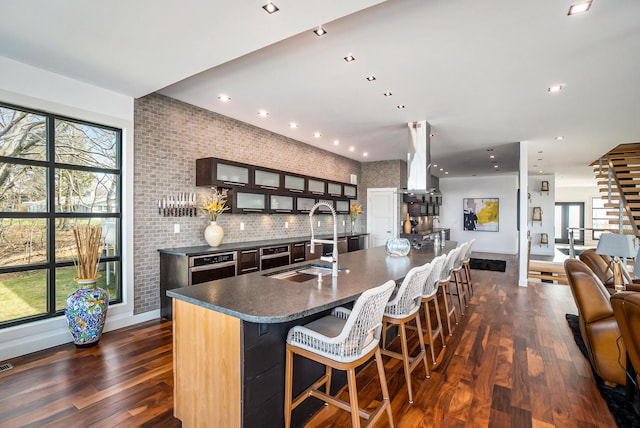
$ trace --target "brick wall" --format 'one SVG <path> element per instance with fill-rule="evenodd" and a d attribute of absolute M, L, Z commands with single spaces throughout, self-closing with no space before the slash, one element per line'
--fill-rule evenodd
<path fill-rule="evenodd" d="M 159 258 L 158 249 L 206 244 L 202 234 L 208 222 L 199 212 L 197 217 L 163 217 L 158 214 L 157 200 L 181 192 L 195 192 L 207 190 L 195 187 L 195 158 L 215 157 L 348 183 L 352 173 L 360 176 L 360 163 L 215 113 L 157 94 L 153 94 L 136 100 L 134 108 L 134 270 L 134 313 L 138 314 L 159 308 Z M 234 215 L 225 213 L 217 219 L 225 231 L 225 243 L 288 237 L 309 236 L 308 215 Z M 331 233 L 333 225 L 330 217 L 321 215 L 320 233 Z M 350 229 L 349 215 L 340 215 L 338 221 L 340 233 Z M 359 180 L 358 192 L 360 201 L 364 201 L 363 181 Z M 364 216 L 359 216 L 358 230 L 365 230 Z M 174 233 L 174 224 L 180 224 L 180 233 Z M 240 231 L 240 222 L 244 222 L 244 231 Z M 285 221 L 290 226 L 285 229 Z"/>

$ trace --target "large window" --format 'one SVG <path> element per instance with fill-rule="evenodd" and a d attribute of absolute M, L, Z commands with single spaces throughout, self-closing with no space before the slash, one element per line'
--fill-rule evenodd
<path fill-rule="evenodd" d="M 102 226 L 103 248 L 100 262 L 98 286 L 108 291 L 111 303 L 122 302 L 121 265 L 121 130 L 0 103 L 0 328 L 63 314 L 66 297 L 77 288 L 75 277 L 73 228 L 77 225 L 91 224 Z"/>

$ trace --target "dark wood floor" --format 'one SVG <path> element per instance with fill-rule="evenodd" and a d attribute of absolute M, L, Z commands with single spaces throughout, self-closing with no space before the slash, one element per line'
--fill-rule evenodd
<path fill-rule="evenodd" d="M 515 257 L 492 254 L 473 255 L 481 257 L 507 259 L 507 272 L 473 271 L 476 292 L 465 316 L 448 341 L 444 357 L 432 371 L 430 379 L 424 379 L 424 369 L 418 369 L 413 373 L 414 404 L 409 406 L 401 363 L 384 356 L 395 424 L 399 428 L 427 427 L 615 427 L 615 423 L 595 386 L 588 363 L 576 347 L 564 316 L 566 312 L 577 313 L 568 286 L 534 283 L 527 288 L 517 288 Z M 152 321 L 122 330 L 106 333 L 96 347 L 80 350 L 71 345 L 64 345 L 8 361 L 15 367 L 0 374 L 0 427 L 180 427 L 180 422 L 172 417 L 173 396 L 171 322 Z M 381 395 L 374 366 L 370 364 L 358 374 L 360 405 L 374 408 Z M 327 407 L 321 410 L 307 427 L 341 427 L 351 425 L 348 413 Z M 383 416 L 380 426 L 388 426 Z"/>

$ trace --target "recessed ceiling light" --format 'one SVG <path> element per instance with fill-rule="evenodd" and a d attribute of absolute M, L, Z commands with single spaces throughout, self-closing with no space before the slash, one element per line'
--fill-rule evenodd
<path fill-rule="evenodd" d="M 555 93 L 559 92 L 563 89 L 564 85 L 562 84 L 559 84 L 548 87 L 548 91 L 550 93 Z"/>
<path fill-rule="evenodd" d="M 355 57 L 351 55 L 347 55 L 349 56 L 344 57 L 344 60 L 347 62 L 351 62 L 355 60 Z"/>
<path fill-rule="evenodd" d="M 490 155 L 490 159 L 495 159 L 495 155 Z"/>
<path fill-rule="evenodd" d="M 397 105 L 397 108 L 400 109 L 404 109 L 405 107 L 405 105 Z"/>
<path fill-rule="evenodd" d="M 290 122 L 289 127 L 294 129 L 298 128 L 298 124 L 295 122 Z"/>
<path fill-rule="evenodd" d="M 349 151 L 353 152 L 355 149 L 353 146 L 349 148 Z"/>
<path fill-rule="evenodd" d="M 563 140 L 565 138 L 562 136 L 558 136 L 554 138 L 559 141 L 559 140 Z"/>
<path fill-rule="evenodd" d="M 571 5 L 569 9 L 568 14 L 569 16 L 585 12 L 587 12 L 590 8 L 592 1 L 588 0 L 589 1 L 585 1 Z"/>
<path fill-rule="evenodd" d="M 443 171 L 443 168 L 440 168 L 439 171 Z"/>
<path fill-rule="evenodd" d="M 218 99 L 223 102 L 227 102 L 231 100 L 231 98 L 229 96 L 221 94 L 221 95 L 218 96 Z"/>
<path fill-rule="evenodd" d="M 323 27 L 322 27 L 320 26 L 313 31 L 317 36 L 322 36 L 328 33 L 327 32 Z"/>
<path fill-rule="evenodd" d="M 385 92 L 383 95 L 386 97 L 392 96 L 392 93 L 390 92 Z"/>
<path fill-rule="evenodd" d="M 373 75 L 370 75 L 366 77 L 366 80 L 371 81 L 377 80 L 375 79 L 377 78 Z"/>
<path fill-rule="evenodd" d="M 543 171 L 541 170 L 539 170 L 539 173 L 543 173 Z"/>
<path fill-rule="evenodd" d="M 367 157 L 368 155 L 367 151 L 366 153 L 365 151 L 363 154 L 364 157 Z"/>
<path fill-rule="evenodd" d="M 494 166 L 494 168 L 498 168 L 499 167 L 496 163 Z"/>
<path fill-rule="evenodd" d="M 448 171 L 445 171 L 445 175 L 448 175 L 449 174 Z"/>
<path fill-rule="evenodd" d="M 276 5 L 271 2 L 269 2 L 263 6 L 262 7 L 264 10 L 270 14 L 277 12 L 279 9 Z"/>
<path fill-rule="evenodd" d="M 316 138 L 319 138 L 323 135 L 319 132 L 314 132 L 313 136 Z"/>
<path fill-rule="evenodd" d="M 337 139 L 333 141 L 333 144 L 337 146 L 338 144 L 339 146 L 339 139 L 338 141 Z"/>
<path fill-rule="evenodd" d="M 262 117 L 266 117 L 270 114 L 267 111 L 261 110 L 259 112 L 258 110 L 258 115 Z"/>
<path fill-rule="evenodd" d="M 439 165 L 435 164 L 432 166 L 436 167 Z"/>

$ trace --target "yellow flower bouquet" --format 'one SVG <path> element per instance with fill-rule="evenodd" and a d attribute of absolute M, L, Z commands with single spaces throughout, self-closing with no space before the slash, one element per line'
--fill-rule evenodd
<path fill-rule="evenodd" d="M 358 215 L 362 213 L 362 209 L 360 204 L 355 203 L 350 205 L 350 217 L 352 222 L 354 222 L 356 220 L 357 216 Z"/>
<path fill-rule="evenodd" d="M 223 189 L 222 191 L 218 191 L 217 188 L 213 188 L 213 193 L 200 196 L 202 200 L 201 206 L 201 210 L 205 212 L 211 222 L 216 221 L 218 216 L 225 211 L 231 209 L 226 205 L 227 197 L 227 189 Z"/>

